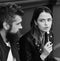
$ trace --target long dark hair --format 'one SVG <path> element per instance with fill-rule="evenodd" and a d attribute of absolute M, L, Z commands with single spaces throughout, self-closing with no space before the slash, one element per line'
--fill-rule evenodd
<path fill-rule="evenodd" d="M 36 22 L 38 18 L 40 13 L 44 11 L 51 14 L 51 15 L 53 19 L 53 15 L 52 12 L 49 8 L 45 6 L 43 6 L 35 8 L 32 18 L 31 23 L 31 27 L 34 28 L 35 28 L 35 20 Z"/>
<path fill-rule="evenodd" d="M 34 37 L 36 41 L 34 42 L 40 43 L 40 39 L 41 33 L 39 28 L 38 27 L 37 25 L 36 27 L 35 20 L 37 23 L 37 20 L 39 16 L 41 13 L 42 12 L 44 11 L 51 14 L 51 15 L 53 19 L 53 16 L 52 12 L 49 8 L 45 6 L 43 6 L 35 8 L 31 22 L 31 27 L 33 35 L 33 37 Z M 52 26 L 51 29 L 52 31 Z"/>

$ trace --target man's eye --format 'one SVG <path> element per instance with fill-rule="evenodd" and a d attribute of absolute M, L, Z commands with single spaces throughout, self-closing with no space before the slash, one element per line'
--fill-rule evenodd
<path fill-rule="evenodd" d="M 18 23 L 16 24 L 18 25 L 22 23 L 20 22 Z"/>
<path fill-rule="evenodd" d="M 20 23 L 17 23 L 18 26 Z"/>

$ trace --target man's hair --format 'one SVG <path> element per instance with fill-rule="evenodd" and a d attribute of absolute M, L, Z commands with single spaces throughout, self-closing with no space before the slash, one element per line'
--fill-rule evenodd
<path fill-rule="evenodd" d="M 15 18 L 15 14 L 16 15 L 22 16 L 24 13 L 22 9 L 20 7 L 19 9 L 17 5 L 7 5 L 9 6 L 0 7 L 0 31 L 3 27 L 3 22 L 5 21 L 10 25 L 12 25 L 13 19 Z"/>

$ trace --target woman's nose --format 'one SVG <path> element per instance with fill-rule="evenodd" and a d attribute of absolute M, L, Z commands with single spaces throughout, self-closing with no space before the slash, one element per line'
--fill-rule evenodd
<path fill-rule="evenodd" d="M 45 25 L 48 25 L 48 21 L 46 19 L 45 21 Z"/>

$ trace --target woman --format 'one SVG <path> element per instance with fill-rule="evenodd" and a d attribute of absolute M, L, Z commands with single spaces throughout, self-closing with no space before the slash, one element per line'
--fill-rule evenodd
<path fill-rule="evenodd" d="M 53 39 L 52 28 L 53 20 L 53 16 L 51 11 L 48 7 L 42 6 L 43 7 L 36 8 L 34 11 L 31 23 L 31 30 L 25 34 L 25 35 L 20 38 L 20 55 L 21 61 L 56 61 L 53 57 L 53 53 L 52 55 L 53 49 Z"/>

